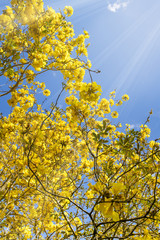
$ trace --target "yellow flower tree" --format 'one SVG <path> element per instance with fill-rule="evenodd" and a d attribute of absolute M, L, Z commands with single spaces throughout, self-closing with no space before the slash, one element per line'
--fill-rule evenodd
<path fill-rule="evenodd" d="M 84 40 L 89 37 L 87 31 L 75 38 L 73 25 L 65 19 L 73 14 L 73 10 L 70 6 L 66 6 L 63 12 L 56 13 L 52 8 L 44 9 L 42 0 L 11 0 L 11 7 L 7 6 L 0 16 L 0 67 L 1 81 L 0 98 L 8 94 L 8 103 L 12 108 L 11 113 L 7 116 L 0 115 L 0 238 L 8 240 L 25 239 L 88 239 L 93 240 L 100 239 L 159 239 L 160 209 L 159 173 L 160 167 L 160 150 L 158 141 L 148 141 L 150 130 L 146 124 L 141 125 L 139 132 L 132 129 L 127 125 L 125 131 L 120 131 L 121 124 L 114 124 L 114 118 L 118 117 L 117 107 L 129 99 L 128 95 L 124 95 L 121 99 L 115 100 L 115 91 L 110 93 L 109 99 L 101 98 L 101 88 L 92 78 L 91 64 L 87 57 L 87 46 Z M 64 81 L 58 97 L 49 110 L 44 110 L 43 105 L 39 105 L 36 100 L 36 92 L 40 89 L 46 97 L 50 95 L 50 90 L 46 89 L 44 82 L 40 83 L 36 80 L 37 76 L 48 71 L 61 71 Z M 63 108 L 58 107 L 58 101 L 63 91 L 67 92 L 68 96 L 64 100 Z M 89 71 L 91 79 L 90 84 L 83 81 L 85 71 Z"/>

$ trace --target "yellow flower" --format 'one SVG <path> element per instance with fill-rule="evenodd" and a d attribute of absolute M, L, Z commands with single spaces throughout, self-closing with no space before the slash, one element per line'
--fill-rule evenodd
<path fill-rule="evenodd" d="M 64 14 L 69 17 L 70 16 L 73 14 L 73 8 L 70 6 L 65 6 L 64 10 Z"/>
<path fill-rule="evenodd" d="M 46 89 L 43 91 L 43 95 L 48 96 L 50 95 L 50 90 Z"/>
<path fill-rule="evenodd" d="M 124 101 L 128 101 L 129 100 L 129 96 L 126 94 L 122 96 L 122 100 Z"/>
<path fill-rule="evenodd" d="M 89 34 L 88 31 L 84 30 L 84 32 L 85 38 L 89 38 Z"/>
<path fill-rule="evenodd" d="M 118 112 L 114 111 L 111 113 L 112 118 L 118 118 Z"/>
<path fill-rule="evenodd" d="M 110 93 L 110 97 L 115 97 L 115 92 L 116 94 L 115 90 L 111 92 Z"/>
<path fill-rule="evenodd" d="M 42 48 L 42 49 L 45 53 L 49 53 L 51 50 L 51 46 L 49 44 L 45 44 Z"/>
<path fill-rule="evenodd" d="M 114 104 L 114 100 L 112 99 L 109 100 L 111 106 L 115 105 Z"/>
<path fill-rule="evenodd" d="M 116 106 L 119 106 L 123 104 L 122 100 L 119 100 L 116 104 Z"/>
<path fill-rule="evenodd" d="M 103 98 L 102 98 L 100 103 L 99 106 L 99 110 L 103 110 L 104 113 L 110 113 L 111 109 L 110 111 L 110 106 L 109 108 L 110 103 L 107 99 Z"/>
<path fill-rule="evenodd" d="M 17 150 L 17 146 L 15 145 L 16 144 L 12 145 L 12 150 L 15 151 Z"/>
<path fill-rule="evenodd" d="M 23 64 L 27 63 L 27 60 L 25 59 L 21 59 L 19 62 Z"/>
<path fill-rule="evenodd" d="M 89 69 L 90 67 L 91 69 L 92 65 L 90 60 L 87 60 L 87 64 L 86 64 Z"/>
<path fill-rule="evenodd" d="M 16 106 L 17 102 L 17 98 L 16 100 L 13 96 L 11 99 L 7 100 L 8 104 L 12 107 Z"/>
<path fill-rule="evenodd" d="M 155 141 L 152 140 L 152 142 L 151 140 L 149 144 L 150 148 L 153 148 L 155 144 Z"/>

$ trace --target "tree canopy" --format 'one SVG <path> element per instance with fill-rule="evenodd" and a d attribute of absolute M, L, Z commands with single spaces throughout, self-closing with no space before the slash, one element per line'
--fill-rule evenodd
<path fill-rule="evenodd" d="M 7 94 L 8 103 L 11 107 L 11 113 L 7 116 L 0 115 L 0 238 L 8 240 L 21 239 L 27 240 L 38 239 L 85 239 L 89 240 L 116 239 L 128 239 L 155 240 L 160 238 L 159 228 L 160 220 L 160 190 L 159 186 L 160 154 L 159 140 L 149 140 L 150 130 L 148 125 L 150 115 L 145 124 L 141 125 L 139 130 L 132 129 L 128 123 L 125 130 L 121 130 L 121 123 L 115 124 L 114 119 L 118 117 L 118 107 L 130 98 L 125 94 L 121 99 L 115 100 L 116 91 L 111 92 L 108 99 L 101 97 L 102 89 L 93 79 L 92 75 L 94 71 L 88 58 L 86 41 L 89 37 L 87 30 L 76 37 L 71 23 L 66 19 L 74 13 L 72 7 L 66 6 L 63 11 L 57 12 L 50 7 L 45 10 L 42 0 L 11 0 L 11 7 L 7 6 L 0 16 L 0 74 L 1 78 L 0 93 L 1 101 Z M 41 91 L 44 96 L 49 96 L 52 90 L 46 89 L 45 82 L 37 82 L 37 76 L 48 71 L 59 71 L 63 76 L 63 82 L 56 101 L 46 110 L 37 100 L 37 92 Z M 68 94 L 60 108 L 58 101 L 64 91 Z M 88 70 L 90 78 L 88 82 L 84 81 L 84 75 Z"/>

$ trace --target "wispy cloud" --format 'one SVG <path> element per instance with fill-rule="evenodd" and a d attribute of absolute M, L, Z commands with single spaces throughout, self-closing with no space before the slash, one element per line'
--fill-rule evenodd
<path fill-rule="evenodd" d="M 130 127 L 130 129 L 139 129 L 140 128 L 140 124 L 131 124 Z"/>
<path fill-rule="evenodd" d="M 123 9 L 127 7 L 129 3 L 129 1 L 123 0 L 117 0 L 113 3 L 108 3 L 108 10 L 112 12 L 116 12 L 120 9 L 123 8 Z"/>

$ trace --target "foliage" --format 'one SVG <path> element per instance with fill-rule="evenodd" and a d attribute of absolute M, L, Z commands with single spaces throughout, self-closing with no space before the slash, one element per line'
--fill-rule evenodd
<path fill-rule="evenodd" d="M 114 124 L 113 118 L 118 118 L 118 113 L 115 109 L 130 98 L 126 94 L 119 100 L 115 100 L 115 91 L 110 93 L 110 99 L 101 98 L 101 87 L 92 78 L 91 64 L 87 58 L 87 47 L 84 40 L 89 37 L 87 31 L 75 38 L 73 26 L 64 18 L 73 14 L 73 8 L 66 6 L 63 12 L 56 13 L 52 8 L 44 9 L 42 0 L 11 0 L 11 6 L 6 9 L 0 17 L 0 72 L 3 84 L 1 91 L 1 100 L 5 94 L 11 98 L 7 102 L 13 109 L 8 116 L 1 116 L 0 121 L 0 239 L 96 239 L 142 239 L 146 240 L 159 239 L 160 208 L 159 173 L 160 150 L 158 141 L 149 141 L 150 130 L 146 124 L 140 126 L 140 130 L 135 131 L 127 124 L 125 131 L 120 131 L 121 124 Z M 36 93 L 40 88 L 45 96 L 49 96 L 50 92 L 43 83 L 36 81 L 36 76 L 47 71 L 60 71 L 63 75 L 64 82 L 57 99 L 50 109 L 45 111 L 36 101 Z M 68 93 L 62 108 L 58 107 L 58 101 L 63 91 Z M 87 83 L 83 81 L 85 71 L 89 71 L 91 82 Z"/>

